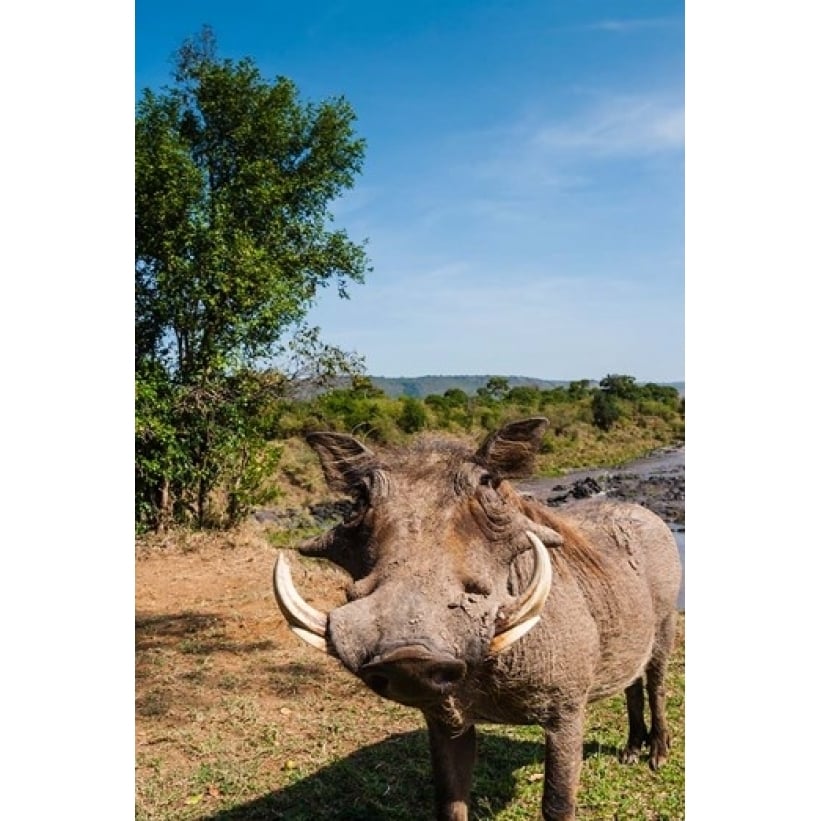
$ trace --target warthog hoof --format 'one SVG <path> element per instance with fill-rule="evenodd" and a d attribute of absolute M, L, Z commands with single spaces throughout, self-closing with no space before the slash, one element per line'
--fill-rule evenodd
<path fill-rule="evenodd" d="M 640 754 L 640 748 L 630 746 L 624 748 L 620 753 L 619 757 L 620 763 L 631 765 L 638 762 Z"/>
<path fill-rule="evenodd" d="M 668 756 L 670 740 L 669 734 L 665 733 L 657 737 L 650 739 L 650 747 L 649 765 L 652 771 L 658 770 L 666 761 Z"/>

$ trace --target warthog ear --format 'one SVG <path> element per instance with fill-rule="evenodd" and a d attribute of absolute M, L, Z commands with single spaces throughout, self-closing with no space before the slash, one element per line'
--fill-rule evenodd
<path fill-rule="evenodd" d="M 376 468 L 376 455 L 356 439 L 346 434 L 327 432 L 315 432 L 307 435 L 306 440 L 317 453 L 320 459 L 326 482 L 331 489 L 342 492 L 351 492 L 361 480 Z"/>
<path fill-rule="evenodd" d="M 476 458 L 484 465 L 501 478 L 510 478 L 527 476 L 532 473 L 535 458 L 548 425 L 548 420 L 543 417 L 534 417 L 508 424 L 488 437 L 477 452 Z"/>

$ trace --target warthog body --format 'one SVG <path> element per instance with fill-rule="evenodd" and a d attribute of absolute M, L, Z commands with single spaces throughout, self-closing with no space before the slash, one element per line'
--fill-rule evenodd
<path fill-rule="evenodd" d="M 548 422 L 540 418 L 514 423 L 491 435 L 477 452 L 440 440 L 422 440 L 410 449 L 374 453 L 351 437 L 330 433 L 310 434 L 309 441 L 319 455 L 330 487 L 353 494 L 359 503 L 351 518 L 301 548 L 302 553 L 329 558 L 352 574 L 347 603 L 326 615 L 310 607 L 296 593 L 281 554 L 275 570 L 275 590 L 280 606 L 297 634 L 333 655 L 379 695 L 422 710 L 429 730 L 438 819 L 465 820 L 476 748 L 475 723 L 541 724 L 546 736 L 545 775 L 542 812 L 545 819 L 573 819 L 582 758 L 585 706 L 590 700 L 626 692 L 630 732 L 621 759 L 632 763 L 647 743 L 651 768 L 658 768 L 667 757 L 669 738 L 665 715 L 664 671 L 674 641 L 681 570 L 676 545 L 668 527 L 654 514 L 638 505 L 590 500 L 558 514 L 518 494 L 506 479 L 528 473 Z M 649 732 L 643 714 L 645 677 L 651 715 Z"/>

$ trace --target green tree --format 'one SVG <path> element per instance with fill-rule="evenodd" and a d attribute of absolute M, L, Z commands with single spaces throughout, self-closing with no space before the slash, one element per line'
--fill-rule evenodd
<path fill-rule="evenodd" d="M 451 407 L 445 397 L 439 394 L 429 394 L 424 398 L 423 403 L 433 417 L 433 427 L 441 429 L 446 429 L 450 426 L 451 416 Z"/>
<path fill-rule="evenodd" d="M 554 388 L 542 390 L 540 393 L 540 405 L 544 408 L 545 406 L 567 403 L 573 400 L 565 386 L 558 386 Z"/>
<path fill-rule="evenodd" d="M 427 425 L 427 417 L 424 404 L 418 399 L 414 397 L 406 397 L 402 396 L 400 400 L 402 408 L 397 421 L 399 428 L 406 433 L 415 433 L 421 431 Z"/>
<path fill-rule="evenodd" d="M 444 392 L 443 396 L 449 406 L 454 407 L 467 408 L 470 401 L 468 394 L 463 390 L 459 388 L 450 388 Z"/>
<path fill-rule="evenodd" d="M 599 383 L 601 390 L 605 391 L 616 397 L 631 400 L 638 398 L 640 394 L 640 389 L 636 382 L 634 377 L 626 375 L 614 374 L 608 374 Z"/>
<path fill-rule="evenodd" d="M 506 378 L 498 376 L 491 376 L 488 380 L 485 385 L 477 390 L 477 395 L 483 399 L 487 399 L 493 401 L 501 401 L 510 390 L 509 384 Z"/>
<path fill-rule="evenodd" d="M 517 386 L 510 389 L 505 398 L 507 402 L 515 404 L 526 410 L 532 410 L 539 406 L 541 395 L 539 389 L 533 386 Z"/>
<path fill-rule="evenodd" d="M 207 27 L 195 38 L 184 43 L 177 54 L 174 84 L 159 93 L 146 89 L 138 102 L 135 127 L 136 303 L 137 444 L 138 508 L 156 525 L 184 495 L 194 493 L 197 520 L 203 523 L 205 499 L 231 465 L 240 472 L 254 461 L 252 442 L 258 441 L 255 418 L 262 396 L 271 397 L 271 380 L 258 380 L 251 375 L 287 352 L 288 337 L 295 333 L 305 351 L 326 370 L 355 370 L 355 363 L 319 342 L 316 329 L 307 329 L 303 322 L 320 289 L 335 283 L 340 296 L 346 297 L 348 282 L 362 282 L 368 267 L 364 248 L 350 240 L 344 230 L 330 228 L 330 204 L 353 184 L 364 158 L 364 141 L 354 133 L 355 112 L 342 97 L 315 104 L 301 101 L 294 83 L 283 77 L 267 83 L 251 60 L 218 60 L 214 36 Z"/>
<path fill-rule="evenodd" d="M 652 382 L 642 385 L 639 390 L 640 397 L 664 403 L 676 408 L 679 403 L 680 396 L 678 391 L 675 387 L 668 385 L 660 385 Z"/>
<path fill-rule="evenodd" d="M 593 392 L 592 402 L 593 420 L 595 425 L 602 430 L 609 431 L 613 425 L 621 416 L 621 412 L 617 402 L 612 393 L 608 391 L 595 389 Z"/>
<path fill-rule="evenodd" d="M 351 380 L 350 390 L 353 395 L 357 397 L 370 398 L 387 398 L 385 392 L 374 385 L 372 379 L 362 374 L 355 374 Z"/>

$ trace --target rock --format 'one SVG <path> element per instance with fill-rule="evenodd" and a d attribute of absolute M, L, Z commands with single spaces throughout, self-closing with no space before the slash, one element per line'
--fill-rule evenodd
<path fill-rule="evenodd" d="M 326 525 L 333 524 L 348 517 L 352 511 L 354 506 L 353 502 L 346 499 L 334 501 L 324 501 L 309 506 L 309 512 L 318 525 Z"/>

